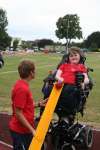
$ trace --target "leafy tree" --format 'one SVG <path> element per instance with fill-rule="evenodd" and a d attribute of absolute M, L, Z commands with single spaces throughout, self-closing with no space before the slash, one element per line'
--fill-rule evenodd
<path fill-rule="evenodd" d="M 8 23 L 6 15 L 6 11 L 5 11 L 2 9 L 0 9 L 0 50 L 4 50 L 6 47 L 10 46 L 11 38 L 8 34 L 7 31 L 7 27 Z"/>
<path fill-rule="evenodd" d="M 19 40 L 15 39 L 13 42 L 13 50 L 16 51 L 18 47 Z"/>
<path fill-rule="evenodd" d="M 26 41 L 22 41 L 21 46 L 24 50 L 25 49 L 27 48 L 27 44 Z"/>
<path fill-rule="evenodd" d="M 7 28 L 8 23 L 6 15 L 6 11 L 5 11 L 2 9 L 0 9 L 0 30 L 5 31 L 6 31 L 6 26 Z"/>
<path fill-rule="evenodd" d="M 1 31 L 3 32 L 0 32 L 0 50 L 4 50 L 8 47 L 10 47 L 11 39 L 11 38 L 8 34 L 8 33 L 4 31 L 5 32 Z"/>
<path fill-rule="evenodd" d="M 47 45 L 53 45 L 54 44 L 53 40 L 49 39 L 42 39 L 37 41 L 39 42 L 37 44 L 40 49 L 40 47 L 43 48 Z"/>
<path fill-rule="evenodd" d="M 85 42 L 86 47 L 91 49 L 95 49 L 100 48 L 100 32 L 98 30 L 97 32 L 93 32 L 92 34 L 88 36 Z"/>
<path fill-rule="evenodd" d="M 70 45 L 71 39 L 75 39 L 78 38 L 78 39 L 82 38 L 82 34 L 81 27 L 79 25 L 80 21 L 79 23 L 79 18 L 76 14 L 72 15 L 74 14 L 68 14 L 63 17 L 60 17 L 56 23 L 57 29 L 55 32 L 56 32 L 56 36 L 60 39 L 61 39 L 65 38 L 66 40 L 66 46 L 68 47 Z"/>
<path fill-rule="evenodd" d="M 91 43 L 90 50 L 93 51 L 97 51 L 98 49 L 98 47 L 96 43 Z"/>
<path fill-rule="evenodd" d="M 22 41 L 22 45 L 21 45 L 23 49 L 29 48 L 30 49 L 34 49 L 34 47 L 38 47 L 38 49 L 41 48 L 43 48 L 47 45 L 53 45 L 54 44 L 53 40 L 49 39 L 38 39 L 34 41 Z"/>

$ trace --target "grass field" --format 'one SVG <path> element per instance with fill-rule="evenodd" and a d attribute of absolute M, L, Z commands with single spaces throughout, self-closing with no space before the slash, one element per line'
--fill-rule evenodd
<path fill-rule="evenodd" d="M 21 60 L 26 59 L 32 60 L 35 62 L 36 68 L 36 76 L 35 80 L 32 81 L 30 85 L 35 100 L 38 100 L 43 96 L 41 92 L 41 88 L 43 84 L 43 80 L 46 76 L 48 74 L 49 70 L 55 69 L 60 60 L 62 56 L 57 54 L 36 54 L 32 55 L 26 55 L 8 56 L 4 56 L 5 62 L 5 66 L 1 69 L 0 70 L 0 111 L 6 111 L 11 113 L 11 102 L 10 95 L 11 89 L 14 83 L 19 77 L 18 78 L 17 67 L 18 65 Z M 93 79 L 94 83 L 94 85 L 93 89 L 90 93 L 89 97 L 87 101 L 86 112 L 86 116 L 85 114 L 82 120 L 84 121 L 100 123 L 100 78 L 100 55 L 99 53 L 95 53 L 93 54 L 87 54 L 87 58 L 86 65 L 94 69 L 94 72 L 90 74 Z"/>

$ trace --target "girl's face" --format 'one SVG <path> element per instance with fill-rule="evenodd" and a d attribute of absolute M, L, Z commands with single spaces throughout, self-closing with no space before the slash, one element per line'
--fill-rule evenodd
<path fill-rule="evenodd" d="M 69 55 L 69 62 L 72 64 L 78 64 L 80 60 L 80 56 L 79 53 L 73 53 Z"/>

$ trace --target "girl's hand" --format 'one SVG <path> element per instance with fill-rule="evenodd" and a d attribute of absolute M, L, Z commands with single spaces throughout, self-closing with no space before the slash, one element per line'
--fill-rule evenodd
<path fill-rule="evenodd" d="M 85 85 L 84 83 L 83 83 L 81 83 L 81 86 L 84 91 Z"/>
<path fill-rule="evenodd" d="M 35 129 L 32 129 L 32 134 L 34 137 L 36 133 Z"/>
<path fill-rule="evenodd" d="M 63 81 L 59 80 L 56 82 L 56 88 L 59 89 L 62 87 Z"/>

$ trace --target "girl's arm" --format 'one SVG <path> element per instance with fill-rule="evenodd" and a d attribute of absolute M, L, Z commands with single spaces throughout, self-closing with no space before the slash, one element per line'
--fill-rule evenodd
<path fill-rule="evenodd" d="M 87 73 L 83 73 L 84 77 L 84 82 L 82 83 L 81 84 L 82 89 L 84 89 L 86 84 L 90 83 L 89 82 L 89 79 Z"/>
<path fill-rule="evenodd" d="M 59 68 L 58 70 L 55 77 L 57 80 L 63 82 L 64 80 L 61 76 L 62 72 Z"/>
<path fill-rule="evenodd" d="M 83 73 L 84 75 L 84 84 L 88 84 L 89 83 L 89 79 L 87 73 Z"/>
<path fill-rule="evenodd" d="M 34 137 L 35 133 L 35 130 L 30 124 L 24 116 L 22 112 L 22 109 L 18 108 L 15 109 L 16 116 L 17 118 L 24 127 L 28 128 L 33 135 Z"/>

